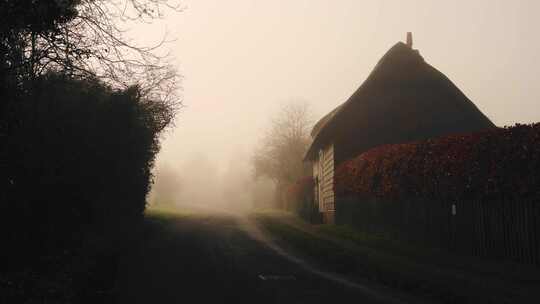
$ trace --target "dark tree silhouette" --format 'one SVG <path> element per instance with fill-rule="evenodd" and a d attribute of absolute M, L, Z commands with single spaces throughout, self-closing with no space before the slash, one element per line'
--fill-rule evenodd
<path fill-rule="evenodd" d="M 175 93 L 178 76 L 164 58 L 154 54 L 155 48 L 137 47 L 122 37 L 123 30 L 117 26 L 122 20 L 143 21 L 160 17 L 162 8 L 171 6 L 164 0 L 136 0 L 116 1 L 94 0 L 7 0 L 0 2 L 0 147 L 0 234 L 6 245 L 0 254 L 0 269 L 18 269 L 42 262 L 49 256 L 101 246 L 101 251 L 112 250 L 122 234 L 126 236 L 143 214 L 150 185 L 155 156 L 159 150 L 159 136 L 172 122 L 180 103 Z"/>

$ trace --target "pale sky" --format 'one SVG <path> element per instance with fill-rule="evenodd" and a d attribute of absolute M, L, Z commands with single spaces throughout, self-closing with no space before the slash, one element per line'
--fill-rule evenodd
<path fill-rule="evenodd" d="M 185 1 L 186 10 L 181 13 L 170 13 L 164 22 L 134 31 L 136 39 L 151 41 L 165 32 L 178 40 L 168 45 L 183 77 L 183 97 L 186 108 L 181 111 L 175 129 L 167 134 L 158 162 L 179 168 L 183 162 L 203 156 L 225 171 L 237 152 L 241 161 L 248 162 L 252 147 L 268 123 L 269 117 L 288 101 L 300 99 L 309 102 L 317 119 L 345 101 L 365 79 L 381 56 L 396 42 L 404 40 L 407 31 L 413 32 L 414 45 L 428 62 L 446 75 L 497 125 L 540 121 L 540 88 L 537 84 L 540 74 L 540 17 L 540 1 L 461 0 L 457 1 L 413 0 L 406 1 L 334 0 L 259 0 L 201 0 Z"/>

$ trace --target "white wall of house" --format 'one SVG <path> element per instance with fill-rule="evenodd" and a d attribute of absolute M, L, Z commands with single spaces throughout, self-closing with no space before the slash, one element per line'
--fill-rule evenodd
<path fill-rule="evenodd" d="M 319 151 L 319 154 L 317 158 L 313 163 L 313 176 L 315 180 L 315 197 L 319 207 L 320 212 L 335 211 L 334 178 L 334 149 L 333 144 L 329 144 Z"/>

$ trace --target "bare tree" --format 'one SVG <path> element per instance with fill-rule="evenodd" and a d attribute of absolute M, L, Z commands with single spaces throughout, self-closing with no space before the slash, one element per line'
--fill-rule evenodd
<path fill-rule="evenodd" d="M 305 153 L 310 143 L 310 132 L 312 124 L 309 108 L 306 103 L 296 102 L 284 106 L 272 119 L 270 127 L 262 138 L 256 150 L 252 160 L 254 168 L 255 177 L 265 177 L 271 179 L 276 184 L 276 194 L 281 202 L 280 196 L 287 185 L 296 181 L 305 174 L 303 159 Z"/>
<path fill-rule="evenodd" d="M 179 75 L 170 63 L 169 54 L 160 54 L 161 48 L 167 41 L 166 36 L 154 46 L 141 46 L 126 37 L 127 25 L 139 22 L 148 23 L 163 16 L 166 9 L 177 11 L 182 9 L 179 3 L 171 3 L 175 0 L 53 0 L 30 1 L 26 0 L 8 0 L 1 5 L 7 17 L 13 11 L 18 12 L 23 11 L 22 17 L 26 19 L 22 26 L 16 26 L 22 22 L 8 22 L 10 27 L 2 28 L 2 45 L 9 45 L 11 50 L 3 50 L 3 66 L 11 75 L 23 75 L 22 78 L 31 79 L 50 71 L 59 71 L 74 77 L 96 77 L 114 87 L 125 88 L 136 85 L 145 98 L 161 102 L 162 106 L 173 107 L 180 106 L 180 98 L 176 94 L 178 86 Z"/>

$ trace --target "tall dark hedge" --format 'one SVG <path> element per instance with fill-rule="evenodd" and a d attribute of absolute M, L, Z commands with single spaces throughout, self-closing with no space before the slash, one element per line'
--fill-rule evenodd
<path fill-rule="evenodd" d="M 5 255 L 10 251 L 30 254 L 50 249 L 60 249 L 78 245 L 87 235 L 96 231 L 103 233 L 133 221 L 141 216 L 145 207 L 145 197 L 149 190 L 154 158 L 159 149 L 158 135 L 163 128 L 160 122 L 160 109 L 140 95 L 137 87 L 119 91 L 111 89 L 97 80 L 78 80 L 55 74 L 49 74 L 33 82 L 30 90 L 16 94 L 4 94 L 3 105 L 10 110 L 2 113 L 2 124 L 7 125 L 2 136 L 2 155 L 0 171 L 0 235 L 6 245 Z"/>

